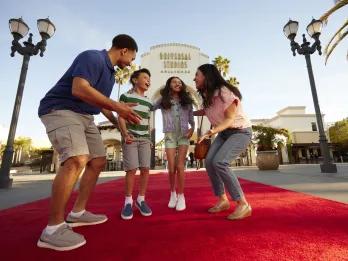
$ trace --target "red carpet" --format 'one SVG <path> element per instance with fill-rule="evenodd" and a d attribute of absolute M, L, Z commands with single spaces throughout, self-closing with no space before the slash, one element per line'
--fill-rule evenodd
<path fill-rule="evenodd" d="M 240 181 L 253 208 L 253 216 L 241 221 L 228 221 L 225 217 L 228 213 L 210 214 L 205 210 L 215 202 L 206 173 L 187 174 L 185 193 L 188 209 L 179 213 L 166 207 L 169 194 L 168 188 L 167 175 L 161 174 L 151 175 L 147 195 L 147 199 L 153 211 L 153 217 L 142 217 L 137 210 L 132 221 L 123 221 L 120 217 L 120 209 L 123 203 L 123 179 L 98 185 L 90 201 L 89 209 L 93 211 L 108 214 L 109 222 L 97 226 L 83 227 L 74 229 L 86 236 L 87 244 L 81 248 L 68 252 L 59 252 L 36 248 L 36 242 L 47 220 L 48 199 L 38 201 L 6 210 L 0 212 L 0 259 L 5 260 L 156 260 L 269 260 L 348 260 L 348 206 L 343 204 L 244 180 Z"/>

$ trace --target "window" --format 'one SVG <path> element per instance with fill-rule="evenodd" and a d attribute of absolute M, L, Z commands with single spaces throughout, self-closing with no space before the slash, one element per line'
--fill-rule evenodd
<path fill-rule="evenodd" d="M 311 123 L 312 129 L 312 131 L 317 131 L 317 126 L 315 122 L 313 122 Z"/>

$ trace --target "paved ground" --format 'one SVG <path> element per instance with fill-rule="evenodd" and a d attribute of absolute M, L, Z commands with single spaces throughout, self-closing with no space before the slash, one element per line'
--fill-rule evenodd
<path fill-rule="evenodd" d="M 338 173 L 334 174 L 321 174 L 319 165 L 313 164 L 306 165 L 282 165 L 278 171 L 260 171 L 255 167 L 244 167 L 234 168 L 235 173 L 240 177 L 245 179 L 291 190 L 301 192 L 348 204 L 348 164 L 337 164 L 338 169 Z M 32 173 L 28 174 L 15 174 L 12 176 L 13 180 L 13 185 L 11 189 L 0 189 L 0 209 L 4 209 L 44 198 L 49 197 L 50 193 L 52 179 L 54 178 L 54 174 L 39 174 Z M 124 176 L 124 172 L 120 171 L 116 172 L 103 172 L 100 177 L 98 183 L 102 183 L 111 180 Z M 152 171 L 153 174 L 162 170 Z"/>

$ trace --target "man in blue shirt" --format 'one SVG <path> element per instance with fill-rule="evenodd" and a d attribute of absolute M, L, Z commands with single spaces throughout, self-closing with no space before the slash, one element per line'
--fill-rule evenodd
<path fill-rule="evenodd" d="M 56 84 L 48 92 L 40 103 L 38 114 L 46 129 L 47 134 L 54 149 L 58 152 L 61 166 L 53 182 L 48 224 L 43 231 L 37 244 L 40 247 L 48 248 L 61 251 L 75 249 L 87 243 L 83 236 L 73 231 L 71 227 L 100 224 L 107 221 L 107 217 L 103 215 L 97 215 L 85 210 L 88 199 L 95 185 L 99 175 L 106 163 L 105 151 L 99 130 L 95 124 L 93 116 L 101 112 L 113 123 L 117 126 L 117 118 L 113 115 L 113 111 L 130 122 L 138 124 L 141 118 L 131 109 L 135 104 L 117 102 L 109 98 L 115 81 L 114 74 L 116 65 L 121 69 L 130 65 L 135 58 L 138 48 L 136 42 L 132 37 L 123 34 L 115 37 L 112 42 L 112 47 L 107 51 L 90 50 L 83 52 L 77 56 L 70 67 Z M 72 210 L 64 221 L 64 216 L 66 205 L 80 173 L 84 170 L 80 183 L 79 193 Z"/>

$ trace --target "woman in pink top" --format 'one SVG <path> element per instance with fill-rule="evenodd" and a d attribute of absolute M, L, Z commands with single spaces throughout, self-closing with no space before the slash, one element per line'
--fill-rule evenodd
<path fill-rule="evenodd" d="M 230 162 L 238 157 L 246 149 L 250 142 L 252 133 L 251 128 L 251 124 L 244 113 L 241 102 L 242 97 L 240 91 L 235 87 L 225 81 L 216 67 L 211 64 L 205 64 L 198 67 L 194 80 L 198 91 L 201 95 L 203 100 L 203 109 L 193 113 L 197 116 L 202 115 L 207 116 L 212 125 L 211 129 L 201 136 L 198 142 L 210 138 L 213 134 L 218 134 L 211 146 L 205 160 L 205 164 L 213 189 L 214 193 L 218 198 L 217 203 L 212 207 L 207 210 L 212 214 L 230 209 L 230 203 L 227 197 L 225 190 L 226 189 L 236 204 L 236 209 L 227 218 L 231 220 L 242 219 L 251 215 L 252 210 L 244 195 L 243 191 L 237 178 L 230 168 Z"/>

